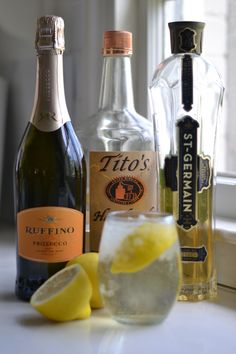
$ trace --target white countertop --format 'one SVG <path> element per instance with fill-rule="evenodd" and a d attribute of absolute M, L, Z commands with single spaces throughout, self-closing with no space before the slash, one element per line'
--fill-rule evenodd
<path fill-rule="evenodd" d="M 161 325 L 139 326 L 131 326 L 118 324 L 110 318 L 104 309 L 93 311 L 92 316 L 87 320 L 58 324 L 47 321 L 26 303 L 16 300 L 14 293 L 15 271 L 15 251 L 13 242 L 6 242 L 1 231 L 0 236 L 0 354 L 7 354 L 64 354 L 68 353 L 79 354 L 182 354 L 236 354 L 236 292 L 220 289 L 217 301 L 213 302 L 183 303 L 176 303 L 167 319 Z"/>

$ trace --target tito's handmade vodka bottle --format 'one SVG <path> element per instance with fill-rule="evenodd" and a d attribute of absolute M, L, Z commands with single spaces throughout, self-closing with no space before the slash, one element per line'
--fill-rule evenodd
<path fill-rule="evenodd" d="M 221 80 L 215 68 L 201 56 L 202 46 L 202 36 L 204 23 L 196 22 L 175 22 L 169 24 L 171 39 L 171 47 L 173 55 L 159 65 L 154 75 L 150 89 L 155 129 L 156 147 L 159 153 L 160 210 L 170 212 L 175 215 L 180 240 L 183 266 L 183 284 L 179 300 L 199 300 L 216 296 L 216 282 L 213 258 L 213 196 L 215 145 L 217 123 L 223 96 L 223 88 Z"/>
<path fill-rule="evenodd" d="M 104 33 L 104 40 L 103 53 L 104 59 L 101 86 L 99 108 L 97 113 L 89 118 L 87 130 L 78 132 L 89 162 L 90 184 L 90 250 L 94 251 L 98 250 L 103 223 L 108 213 L 113 210 L 154 210 L 156 206 L 156 174 L 153 132 L 151 123 L 136 112 L 134 107 L 130 57 L 132 53 L 132 34 L 125 31 L 109 31 Z"/>

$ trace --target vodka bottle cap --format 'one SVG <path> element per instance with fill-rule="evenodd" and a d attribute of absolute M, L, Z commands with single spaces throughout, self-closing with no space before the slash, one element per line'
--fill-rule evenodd
<path fill-rule="evenodd" d="M 123 56 L 132 55 L 132 33 L 127 31 L 105 31 L 103 37 L 103 48 L 102 52 L 104 56 L 118 56 L 122 55 Z"/>

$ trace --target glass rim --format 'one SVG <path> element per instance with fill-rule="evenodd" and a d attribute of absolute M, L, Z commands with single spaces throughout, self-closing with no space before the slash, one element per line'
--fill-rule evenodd
<path fill-rule="evenodd" d="M 121 210 L 117 211 L 110 211 L 107 216 L 106 219 L 120 220 L 128 220 L 132 221 L 137 220 L 159 220 L 157 219 L 163 220 L 170 219 L 171 222 L 174 222 L 174 218 L 173 214 L 165 212 L 153 211 L 148 211 L 128 210 Z"/>

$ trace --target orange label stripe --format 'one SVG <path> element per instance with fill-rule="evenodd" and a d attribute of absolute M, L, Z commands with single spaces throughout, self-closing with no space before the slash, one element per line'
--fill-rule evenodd
<path fill-rule="evenodd" d="M 17 214 L 18 249 L 19 255 L 27 259 L 37 261 L 50 263 L 67 261 L 81 254 L 83 247 L 83 227 L 84 217 L 82 212 L 70 208 L 58 207 L 39 207 L 23 210 Z"/>

